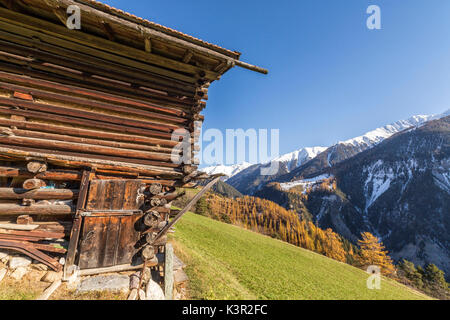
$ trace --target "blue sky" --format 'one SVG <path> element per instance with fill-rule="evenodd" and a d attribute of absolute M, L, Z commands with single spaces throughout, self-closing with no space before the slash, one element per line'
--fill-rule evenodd
<path fill-rule="evenodd" d="M 287 153 L 306 146 L 327 146 L 362 134 L 377 127 L 417 114 L 440 113 L 450 108 L 450 1 L 446 0 L 291 0 L 268 1 L 264 0 L 193 1 L 181 0 L 148 1 L 136 0 L 102 0 L 108 4 L 224 47 L 242 52 L 242 60 L 268 68 L 270 73 L 267 77 L 244 69 L 235 68 L 210 87 L 208 106 L 204 113 L 206 118 L 204 129 L 251 128 L 280 129 L 280 153 Z M 382 30 L 368 30 L 366 26 L 366 9 L 373 3 L 381 8 Z"/>

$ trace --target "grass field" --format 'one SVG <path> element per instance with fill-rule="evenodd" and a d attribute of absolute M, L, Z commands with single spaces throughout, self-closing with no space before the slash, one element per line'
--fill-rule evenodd
<path fill-rule="evenodd" d="M 5 300 L 34 300 L 43 293 L 46 288 L 51 284 L 38 281 L 46 272 L 33 272 L 33 277 L 31 274 L 27 274 L 21 281 L 16 281 L 9 278 L 3 279 L 0 283 L 0 301 Z M 68 290 L 65 283 L 63 283 L 50 298 L 50 300 L 126 300 L 128 294 L 108 292 L 96 292 L 81 294 L 77 294 L 72 290 Z"/>
<path fill-rule="evenodd" d="M 366 284 L 368 275 L 361 270 L 314 253 L 262 235 L 196 215 L 189 213 L 179 222 L 172 240 L 177 254 L 188 266 L 186 271 L 190 279 L 190 298 L 195 299 L 310 299 L 314 300 L 333 299 L 345 300 L 352 299 L 382 299 L 386 300 L 403 299 L 427 299 L 429 298 L 392 280 L 383 279 L 381 290 L 368 290 Z"/>

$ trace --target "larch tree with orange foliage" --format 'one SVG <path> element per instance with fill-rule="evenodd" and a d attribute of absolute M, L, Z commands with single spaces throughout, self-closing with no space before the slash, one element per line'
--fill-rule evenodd
<path fill-rule="evenodd" d="M 346 262 L 346 252 L 343 247 L 342 243 L 337 234 L 332 231 L 331 229 L 327 229 L 325 232 L 325 236 L 326 238 L 324 242 L 324 254 L 328 257 L 341 262 Z"/>
<path fill-rule="evenodd" d="M 358 244 L 361 250 L 358 260 L 360 267 L 366 269 L 370 266 L 376 266 L 380 267 L 382 274 L 388 276 L 395 276 L 396 270 L 392 260 L 385 248 L 382 242 L 375 236 L 368 232 L 365 232 L 361 234 L 363 239 L 358 240 Z"/>

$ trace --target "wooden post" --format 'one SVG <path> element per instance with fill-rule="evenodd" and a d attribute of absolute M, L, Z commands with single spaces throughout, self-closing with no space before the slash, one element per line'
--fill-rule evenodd
<path fill-rule="evenodd" d="M 82 219 L 81 212 L 85 205 L 88 193 L 89 183 L 93 174 L 94 170 L 91 168 L 88 170 L 83 171 L 80 187 L 80 192 L 77 204 L 77 209 L 75 217 L 72 228 L 70 240 L 68 250 L 64 272 L 65 278 L 72 276 L 70 274 L 66 274 L 70 267 L 74 266 L 78 244 L 82 223 Z"/>
<path fill-rule="evenodd" d="M 53 281 L 52 285 L 47 288 L 36 300 L 48 300 L 53 293 L 59 288 L 62 283 L 62 281 L 60 280 L 58 280 L 54 282 Z"/>
<path fill-rule="evenodd" d="M 164 276 L 165 296 L 166 300 L 173 300 L 174 282 L 173 262 L 174 260 L 174 253 L 172 245 L 172 244 L 167 243 L 165 247 L 165 255 Z"/>

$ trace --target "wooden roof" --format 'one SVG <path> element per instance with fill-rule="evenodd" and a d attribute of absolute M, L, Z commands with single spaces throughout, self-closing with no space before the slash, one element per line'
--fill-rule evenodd
<path fill-rule="evenodd" d="M 219 76 L 235 66 L 239 66 L 254 71 L 267 74 L 267 70 L 244 62 L 239 60 L 241 54 L 201 40 L 183 33 L 144 19 L 94 0 L 0 0 L 0 4 L 12 10 L 46 20 L 55 22 L 59 24 L 65 24 L 67 20 L 67 6 L 76 5 L 81 9 L 81 22 L 82 32 L 97 36 L 138 49 L 153 53 L 157 55 L 215 73 Z"/>
<path fill-rule="evenodd" d="M 93 7 L 104 12 L 120 17 L 138 24 L 151 28 L 155 30 L 160 31 L 172 36 L 189 41 L 189 42 L 203 46 L 237 59 L 240 57 L 241 53 L 236 51 L 232 51 L 210 43 L 178 31 L 139 17 L 119 9 L 110 6 L 101 2 L 94 0 L 74 0 L 77 2 L 92 6 Z"/>

